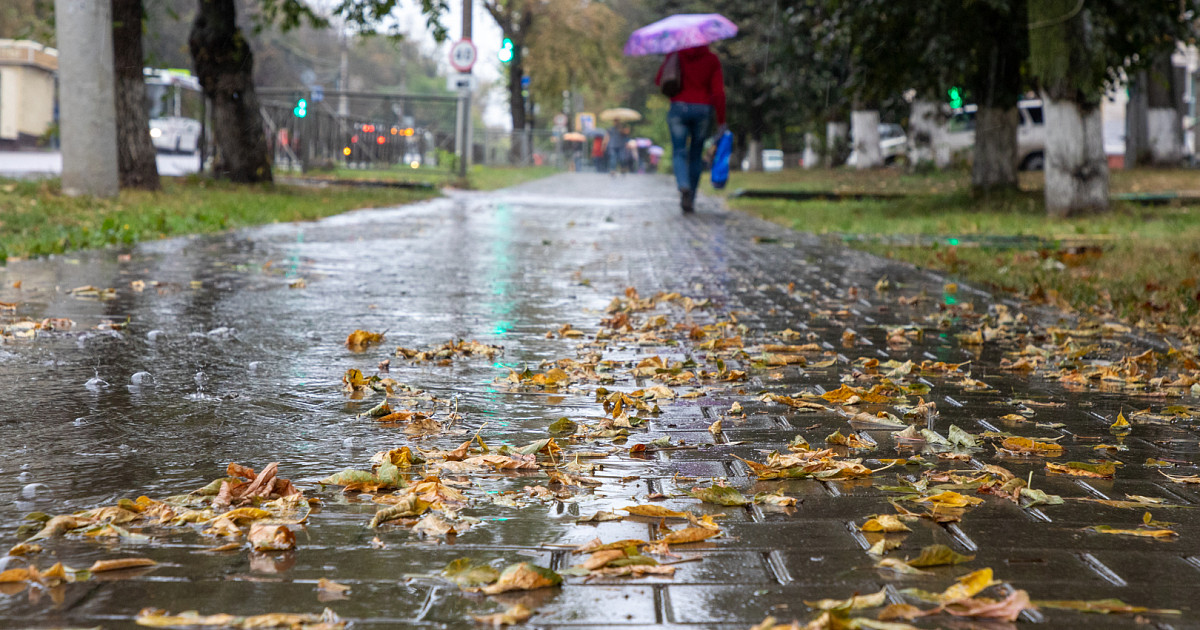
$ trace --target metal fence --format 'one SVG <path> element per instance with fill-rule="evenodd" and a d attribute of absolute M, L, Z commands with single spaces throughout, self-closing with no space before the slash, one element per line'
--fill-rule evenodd
<path fill-rule="evenodd" d="M 265 129 L 276 167 L 303 171 L 341 166 L 366 169 L 392 168 L 401 165 L 413 168 L 452 171 L 456 166 L 456 144 L 455 123 L 461 104 L 454 96 L 390 94 L 359 92 L 333 92 L 314 102 L 310 92 L 276 88 L 259 88 Z"/>
<path fill-rule="evenodd" d="M 360 92 L 327 92 L 316 102 L 307 90 L 279 88 L 258 88 L 266 133 L 276 167 L 301 171 L 338 167 L 365 169 L 388 169 L 400 166 L 451 173 L 457 170 L 461 144 L 456 132 L 464 101 L 455 96 L 395 94 Z M 575 166 L 575 155 L 581 151 L 580 144 L 564 143 L 558 135 L 546 130 L 507 131 L 475 128 L 472 133 L 471 164 L 507 166 L 550 165 L 566 170 Z"/>

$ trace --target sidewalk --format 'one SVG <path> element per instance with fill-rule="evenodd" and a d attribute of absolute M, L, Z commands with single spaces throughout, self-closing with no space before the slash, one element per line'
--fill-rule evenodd
<path fill-rule="evenodd" d="M 0 544 L 14 545 L 25 513 L 67 514 L 131 499 L 184 494 L 223 476 L 230 461 L 260 469 L 270 463 L 322 506 L 309 516 L 291 553 L 203 552 L 236 539 L 203 535 L 201 526 L 127 528 L 152 538 L 67 536 L 40 540 L 45 552 L 0 567 L 90 566 L 94 561 L 137 556 L 157 561 L 153 569 L 48 588 L 0 589 L 1 626 L 130 628 L 142 608 L 241 615 L 332 610 L 356 627 L 479 627 L 472 618 L 521 604 L 534 611 L 528 626 L 748 628 L 769 616 L 804 624 L 820 615 L 803 602 L 885 592 L 886 603 L 935 607 L 900 592 L 911 587 L 939 594 L 967 574 L 989 567 L 1000 584 L 982 594 L 1001 599 L 1025 590 L 1034 601 L 1119 599 L 1132 606 L 1180 610 L 1182 614 L 1088 614 L 1045 607 L 1022 611 L 1019 620 L 1053 628 L 1200 627 L 1200 486 L 1168 479 L 1196 475 L 1195 394 L 1149 380 L 1195 378 L 1195 365 L 1170 357 L 1119 362 L 1142 351 L 1115 330 L 1030 327 L 1012 303 L 996 309 L 985 293 L 736 213 L 707 198 L 687 217 L 666 177 L 566 174 L 492 193 L 459 193 L 413 206 L 349 213 L 311 224 L 283 224 L 214 237 L 145 243 L 130 252 L 90 252 L 0 267 L 0 303 L 16 303 L 15 312 L 0 311 L 0 396 L 3 400 Z M 565 577 L 563 586 L 485 596 L 433 577 L 455 558 L 503 566 L 524 561 L 562 572 L 590 557 L 571 550 L 590 541 L 658 540 L 689 521 L 631 515 L 603 522 L 576 521 L 636 504 L 713 516 L 721 534 L 653 556 L 675 575 Z M 479 442 L 457 458 L 427 453 L 428 469 L 467 498 L 411 531 L 415 518 L 367 528 L 379 503 L 318 481 L 345 469 L 370 469 L 373 454 L 394 449 L 450 451 L 478 435 L 494 456 L 554 436 L 559 452 L 537 451 L 538 468 L 494 471 L 477 462 Z M 873 449 L 836 446 L 821 466 L 861 465 L 878 472 L 864 478 L 759 479 L 750 467 L 802 437 L 818 452 L 835 431 Z M 348 369 L 395 380 L 391 408 L 428 412 L 440 428 L 413 419 L 385 424 L 365 415 L 383 396 L 342 391 Z M 875 566 L 884 558 L 912 560 L 936 543 L 975 559 L 911 576 Z M 780 491 L 797 505 L 715 505 L 688 495 L 721 478 L 747 498 Z M 499 357 L 445 355 L 426 362 L 395 355 L 397 346 L 423 351 L 460 338 L 504 347 Z M 945 439 L 970 433 L 979 448 L 897 440 L 882 411 Z M 1112 477 L 1048 473 L 1046 463 L 1118 462 Z M 911 621 L 917 627 L 1006 628 L 1005 621 L 960 619 L 944 614 Z M 75 327 L 26 340 L 13 321 L 68 318 Z M 1013 436 L 1041 438 L 1066 450 L 1056 457 L 1014 455 Z M 863 532 L 870 516 L 897 514 L 890 501 L 919 517 L 896 520 L 908 533 Z M 355 329 L 387 333 L 382 344 L 352 353 L 344 342 Z M 322 577 L 350 587 L 348 599 L 317 598 Z M 622 415 L 596 401 L 642 390 Z M 573 438 L 549 428 L 563 416 L 580 425 Z M 1104 533 L 1093 526 L 1159 533 L 1160 538 Z M 90 292 L 67 293 L 84 285 L 117 290 L 111 300 Z M 1040 490 L 1064 502 L 1025 507 Z M 1140 528 L 1144 513 L 1173 524 Z M 542 380 L 508 381 L 527 367 Z M 1120 412 L 1133 426 L 1110 429 Z M 531 461 L 510 451 L 507 466 Z M 857 399 L 832 395 L 848 384 Z M 850 615 L 875 618 L 878 606 Z M 453 525 L 456 536 L 428 528 Z"/>

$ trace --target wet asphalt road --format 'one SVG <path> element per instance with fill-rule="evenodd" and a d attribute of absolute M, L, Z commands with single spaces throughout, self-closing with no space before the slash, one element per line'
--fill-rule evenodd
<path fill-rule="evenodd" d="M 1063 437 L 1074 459 L 1088 457 L 1117 411 L 1163 404 L 1117 391 L 1077 391 L 998 369 L 1001 351 L 960 346 L 953 335 L 968 328 L 957 318 L 936 325 L 948 305 L 969 301 L 985 311 L 992 299 L 967 287 L 945 294 L 942 279 L 725 210 L 714 200 L 702 200 L 697 215 L 681 216 L 666 178 L 563 175 L 494 193 L 461 193 L 413 206 L 350 213 L 314 223 L 277 225 L 208 238 L 178 239 L 13 263 L 0 270 L 0 302 L 19 303 L 3 320 L 70 318 L 73 330 L 0 342 L 0 542 L 14 545 L 23 514 L 35 510 L 60 514 L 136 497 L 182 494 L 222 475 L 229 461 L 259 467 L 271 461 L 326 505 L 300 534 L 297 552 L 276 556 L 193 553 L 217 543 L 190 530 L 157 534 L 152 543 L 55 540 L 35 563 L 86 566 L 96 559 L 138 554 L 162 565 L 140 576 L 0 595 L 0 626 L 130 626 L 142 607 L 210 613 L 318 612 L 327 605 L 359 627 L 474 627 L 469 615 L 494 612 L 518 600 L 538 610 L 529 625 L 548 627 L 748 627 L 766 617 L 810 619 L 803 601 L 888 589 L 894 602 L 906 586 L 940 590 L 968 571 L 991 566 L 997 578 L 1037 599 L 1121 599 L 1130 604 L 1184 610 L 1181 616 L 1147 616 L 1158 627 L 1200 627 L 1200 516 L 1189 509 L 1155 512 L 1154 517 L 1179 523 L 1175 540 L 1136 539 L 1083 532 L 1091 524 L 1135 526 L 1142 513 L 1077 502 L 1027 509 L 991 497 L 956 524 L 915 523 L 900 549 L 907 556 L 936 541 L 977 556 L 973 562 L 905 580 L 876 570 L 866 550 L 875 540 L 857 529 L 867 515 L 890 512 L 888 494 L 867 481 L 757 481 L 734 455 L 759 461 L 800 433 L 813 443 L 847 424 L 834 413 L 804 414 L 759 401 L 759 394 L 833 391 L 860 358 L 971 362 L 971 375 L 992 386 L 983 391 L 958 386 L 955 379 L 928 379 L 941 413 L 934 429 L 995 430 L 1015 399 L 1064 405 L 1039 410 L 1038 421 L 1064 423 L 1037 435 Z M 370 532 L 371 501 L 311 483 L 346 467 L 366 468 L 372 453 L 405 445 L 452 448 L 477 430 L 488 443 L 522 445 L 546 436 L 546 426 L 562 416 L 593 420 L 602 414 L 588 387 L 557 393 L 514 391 L 496 382 L 512 369 L 577 355 L 580 340 L 546 336 L 566 324 L 593 334 L 609 302 L 630 286 L 645 296 L 672 290 L 715 305 L 687 315 L 701 325 L 734 315 L 749 338 L 795 329 L 826 345 L 836 363 L 829 368 L 750 369 L 748 382 L 671 403 L 601 464 L 601 486 L 575 500 L 540 502 L 519 510 L 481 503 L 465 513 L 483 521 L 452 540 L 423 539 L 398 527 Z M 578 517 L 687 489 L 679 477 L 724 478 L 747 494 L 781 489 L 803 502 L 794 509 L 724 508 L 672 497 L 664 506 L 724 515 L 725 536 L 677 550 L 686 559 L 674 577 L 569 579 L 563 588 L 486 597 L 414 575 L 435 572 L 455 557 L 504 563 L 528 560 L 560 570 L 579 561 L 567 548 L 590 540 L 646 539 L 660 532 L 654 518 L 577 525 Z M 457 403 L 463 419 L 456 435 L 420 440 L 356 415 L 366 410 L 340 392 L 342 373 L 353 367 L 371 375 L 396 346 L 424 347 L 468 338 L 505 347 L 496 360 L 412 365 L 392 356 L 391 377 Z M 1039 461 L 1004 461 L 1019 478 L 1035 471 L 1034 487 L 1064 496 L 1120 499 L 1129 493 L 1200 506 L 1200 493 L 1138 465 L 1149 456 L 1196 464 L 1197 435 L 1189 426 L 1139 426 L 1116 458 L 1128 464 L 1114 480 L 1046 476 Z M 1044 610 L 1021 618 L 1051 627 L 1128 627 L 1134 619 Z M 690 354 L 677 346 L 613 344 L 603 358 L 631 362 L 656 354 L 678 360 Z M 547 482 L 537 474 L 480 476 L 476 487 L 488 494 Z M 699 446 L 631 459 L 624 449 L 665 436 Z M 912 348 L 889 349 L 885 329 L 913 323 L 928 331 Z M 351 354 L 343 340 L 358 328 L 388 333 L 381 348 Z M 350 599 L 320 603 L 313 585 L 322 577 L 353 586 Z M 705 429 L 736 401 L 746 408 L 746 418 L 726 419 L 720 436 Z M 114 299 L 98 300 L 67 293 L 83 285 L 116 288 Z M 881 433 L 875 458 L 896 457 L 894 445 Z M 900 289 L 885 296 L 871 290 L 884 275 Z M 933 299 L 903 307 L 895 299 L 923 292 Z M 940 616 L 918 626 L 972 627 Z M 990 447 L 962 468 L 992 463 Z M 615 386 L 628 391 L 651 383 L 629 380 Z M 129 324 L 121 330 L 104 330 L 104 321 Z M 895 485 L 890 471 L 877 485 Z M 848 329 L 859 341 L 843 344 Z"/>

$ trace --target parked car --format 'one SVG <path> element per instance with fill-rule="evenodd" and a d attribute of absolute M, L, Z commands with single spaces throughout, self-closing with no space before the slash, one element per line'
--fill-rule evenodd
<path fill-rule="evenodd" d="M 784 166 L 784 154 L 782 150 L 762 150 L 762 167 L 765 172 L 773 172 L 782 170 Z"/>
<path fill-rule="evenodd" d="M 782 170 L 785 164 L 784 154 L 782 150 L 772 149 L 763 149 L 760 154 L 762 171 L 773 172 Z M 750 159 L 748 155 L 742 159 L 741 166 L 742 171 L 750 171 Z"/>
<path fill-rule="evenodd" d="M 895 123 L 880 123 L 878 127 L 881 154 L 884 164 L 891 164 L 907 152 L 907 136 L 902 126 Z M 852 166 L 857 163 L 857 152 L 852 149 L 846 163 Z"/>
<path fill-rule="evenodd" d="M 1041 100 L 1021 100 L 1018 104 L 1019 121 L 1017 142 L 1018 148 L 1018 165 L 1021 170 L 1042 170 L 1044 166 L 1045 133 L 1043 108 Z M 944 138 L 952 153 L 965 152 L 974 147 L 977 105 L 967 105 L 962 108 L 953 111 L 946 125 Z"/>

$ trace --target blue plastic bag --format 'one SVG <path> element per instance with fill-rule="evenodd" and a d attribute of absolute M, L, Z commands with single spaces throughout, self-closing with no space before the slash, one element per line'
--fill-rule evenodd
<path fill-rule="evenodd" d="M 723 189 L 728 182 L 730 169 L 730 162 L 733 146 L 733 132 L 726 130 L 717 140 L 716 147 L 711 168 L 711 178 L 712 184 L 715 189 Z"/>

